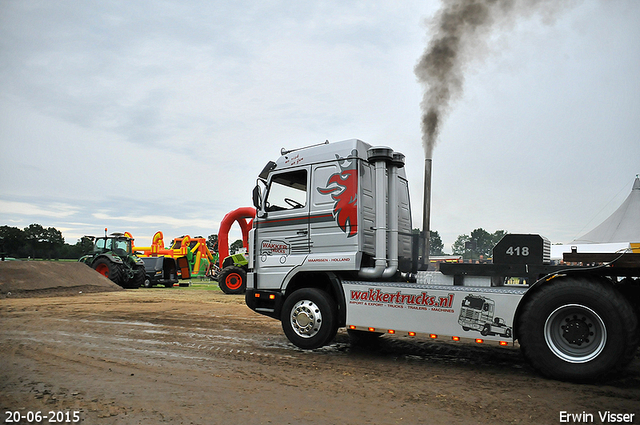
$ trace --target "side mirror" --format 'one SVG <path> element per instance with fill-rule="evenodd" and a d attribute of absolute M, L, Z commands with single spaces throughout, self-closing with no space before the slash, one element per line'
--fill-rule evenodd
<path fill-rule="evenodd" d="M 264 209 L 263 197 L 263 193 L 261 190 L 260 185 L 261 184 L 257 183 L 253 190 L 252 196 L 253 204 L 256 209 L 257 217 L 262 219 L 268 215 Z"/>
<path fill-rule="evenodd" d="M 260 189 L 258 185 L 256 185 L 253 190 L 252 195 L 253 204 L 255 208 L 259 211 L 262 209 L 262 195 Z"/>

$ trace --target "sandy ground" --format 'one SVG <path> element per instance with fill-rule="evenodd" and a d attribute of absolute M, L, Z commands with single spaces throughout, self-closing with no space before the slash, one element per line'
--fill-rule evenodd
<path fill-rule="evenodd" d="M 217 291 L 185 289 L 176 287 L 85 293 L 16 298 L 0 299 L 0 402 L 3 424 L 12 417 L 6 412 L 42 412 L 48 424 L 52 415 L 78 415 L 82 424 L 509 424 L 605 423 L 598 416 L 609 411 L 640 424 L 640 356 L 636 357 L 624 375 L 613 378 L 606 383 L 582 385 L 544 379 L 527 366 L 517 349 L 435 342 L 411 338 L 383 336 L 376 347 L 353 347 L 342 329 L 333 344 L 320 350 L 301 351 L 286 341 L 278 322 L 254 313 L 245 306 L 243 296 L 229 296 Z M 587 415 L 584 421 L 561 417 L 562 413 Z"/>

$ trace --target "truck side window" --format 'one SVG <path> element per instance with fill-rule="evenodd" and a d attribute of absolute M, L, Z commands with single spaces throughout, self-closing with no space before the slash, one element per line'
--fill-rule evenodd
<path fill-rule="evenodd" d="M 266 201 L 266 211 L 277 211 L 304 208 L 307 203 L 307 171 L 303 169 L 274 175 L 271 180 Z"/>

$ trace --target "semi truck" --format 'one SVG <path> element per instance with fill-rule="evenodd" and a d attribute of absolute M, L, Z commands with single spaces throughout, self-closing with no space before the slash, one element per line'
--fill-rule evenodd
<path fill-rule="evenodd" d="M 490 264 L 442 263 L 438 270 L 428 270 L 428 235 L 431 159 L 425 161 L 425 192 L 422 218 L 426 228 L 417 234 L 412 232 L 412 217 L 404 155 L 385 146 L 374 146 L 356 139 L 282 151 L 277 161 L 269 161 L 259 175 L 252 195 L 256 213 L 249 235 L 246 304 L 256 312 L 281 321 L 284 334 L 295 345 L 303 349 L 315 349 L 330 343 L 340 327 L 356 337 L 376 337 L 382 335 L 424 337 L 456 343 L 490 344 L 520 348 L 527 361 L 541 374 L 555 379 L 581 381 L 599 380 L 619 371 L 633 360 L 639 341 L 640 253 L 592 254 L 566 253 L 565 264 L 551 264 L 549 239 L 536 234 L 507 234 L 493 249 L 493 260 Z"/>

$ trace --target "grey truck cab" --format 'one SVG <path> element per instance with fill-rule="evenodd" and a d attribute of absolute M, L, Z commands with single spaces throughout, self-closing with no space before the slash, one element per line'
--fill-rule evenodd
<path fill-rule="evenodd" d="M 279 319 L 282 299 L 299 287 L 317 286 L 337 297 L 343 297 L 343 292 L 338 283 L 338 275 L 371 279 L 391 279 L 403 272 L 411 272 L 411 221 L 408 186 L 404 168 L 404 156 L 386 147 L 374 147 L 360 140 L 354 139 L 340 142 L 322 144 L 291 151 L 282 150 L 282 156 L 275 162 L 269 162 L 259 177 L 253 198 L 258 213 L 250 237 L 250 259 L 246 299 L 251 308 Z"/>

